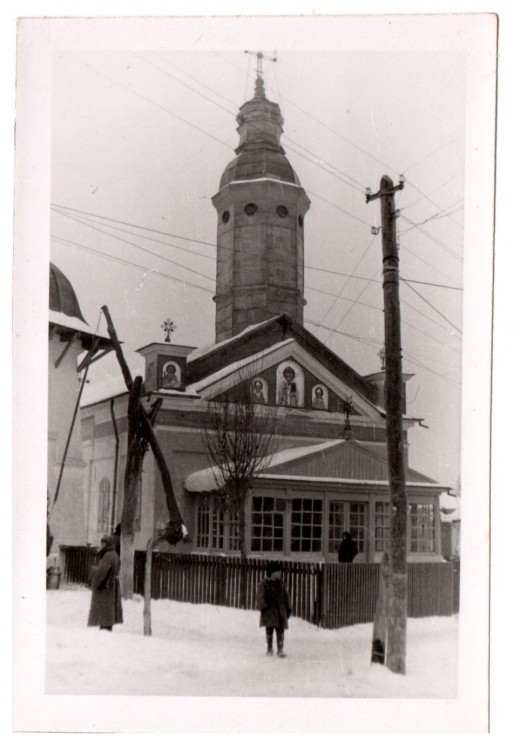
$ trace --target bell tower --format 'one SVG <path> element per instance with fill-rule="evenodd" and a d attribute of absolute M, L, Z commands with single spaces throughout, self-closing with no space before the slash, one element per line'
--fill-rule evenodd
<path fill-rule="evenodd" d="M 218 213 L 217 226 L 216 315 L 216 343 L 232 337 L 247 327 L 286 312 L 296 322 L 303 323 L 304 291 L 304 217 L 309 208 L 310 202 L 287 158 L 280 142 L 283 120 L 279 106 L 266 98 L 263 80 L 258 69 L 254 97 L 240 107 L 237 119 L 240 142 L 235 150 L 236 156 L 226 167 L 221 178 L 219 192 L 211 199 Z"/>

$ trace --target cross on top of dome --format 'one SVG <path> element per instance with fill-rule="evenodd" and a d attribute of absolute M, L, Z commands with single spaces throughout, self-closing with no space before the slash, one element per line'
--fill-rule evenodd
<path fill-rule="evenodd" d="M 265 59 L 271 62 L 277 62 L 278 58 L 276 56 L 269 56 L 260 51 L 245 50 L 245 53 L 256 56 L 257 64 L 256 70 L 257 76 L 255 91 L 255 96 L 265 98 L 265 94 L 263 82 L 263 69 L 262 60 Z"/>

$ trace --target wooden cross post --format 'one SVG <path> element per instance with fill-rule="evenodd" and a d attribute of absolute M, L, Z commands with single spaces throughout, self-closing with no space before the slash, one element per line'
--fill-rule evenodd
<path fill-rule="evenodd" d="M 128 442 L 127 457 L 124 481 L 124 499 L 121 523 L 121 584 L 124 598 L 131 598 L 133 594 L 134 525 L 135 521 L 138 485 L 140 480 L 144 455 L 149 444 L 151 448 L 161 475 L 170 520 L 161 538 L 174 545 L 183 538 L 185 527 L 176 501 L 168 468 L 163 454 L 156 437 L 153 427 L 162 399 L 158 399 L 153 405 L 148 416 L 140 399 L 143 393 L 143 382 L 141 377 L 137 377 L 133 380 L 124 356 L 107 306 L 103 306 L 102 310 L 105 316 L 107 327 L 125 382 L 129 394 L 128 415 Z"/>

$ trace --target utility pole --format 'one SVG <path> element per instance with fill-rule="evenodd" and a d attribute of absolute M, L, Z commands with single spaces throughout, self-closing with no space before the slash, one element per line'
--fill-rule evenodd
<path fill-rule="evenodd" d="M 404 188 L 404 180 L 401 175 L 398 185 L 394 186 L 390 177 L 384 175 L 381 180 L 379 192 L 372 194 L 369 188 L 366 193 L 366 203 L 379 198 L 381 203 L 385 337 L 385 402 L 388 462 L 391 511 L 390 572 L 388 604 L 386 651 L 386 665 L 393 672 L 405 674 L 406 668 L 407 579 L 406 543 L 407 527 L 407 504 L 403 439 L 403 381 L 402 377 L 399 278 L 399 261 L 396 230 L 395 192 Z"/>

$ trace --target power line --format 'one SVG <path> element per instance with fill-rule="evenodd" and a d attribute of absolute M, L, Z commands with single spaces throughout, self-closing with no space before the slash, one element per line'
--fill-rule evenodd
<path fill-rule="evenodd" d="M 134 89 L 117 81 L 113 78 L 95 68 L 87 63 L 83 63 L 83 65 L 93 71 L 95 74 L 105 78 L 116 85 L 117 85 L 150 104 L 154 106 L 178 120 L 186 124 L 211 138 L 227 148 L 232 149 L 231 145 L 223 141 L 202 128 L 177 114 L 171 110 L 155 102 L 149 98 L 141 94 Z"/>
<path fill-rule="evenodd" d="M 103 220 L 108 222 L 149 232 L 176 239 L 180 239 L 207 246 L 217 248 L 231 250 L 232 248 L 215 243 L 190 237 L 168 232 L 164 230 L 149 227 L 78 209 L 54 203 L 51 206 L 54 211 L 74 220 L 78 220 L 71 213 L 77 213 L 81 215 Z M 339 276 L 369 281 L 368 277 L 366 277 L 311 265 L 305 263 L 305 268 L 316 271 Z M 214 257 L 203 254 L 169 243 L 156 239 L 148 238 L 147 239 L 172 247 L 192 253 L 211 260 L 215 260 Z M 422 283 L 426 285 L 438 287 L 444 287 L 444 285 L 437 283 L 407 279 L 413 283 Z M 128 230 L 122 229 L 122 231 L 132 234 Z M 370 280 L 380 284 L 380 282 L 370 278 Z M 458 287 L 451 287 L 447 286 L 448 289 L 452 288 L 459 289 Z M 407 247 L 401 246 L 410 252 Z M 415 256 L 422 260 L 421 256 Z M 253 255 L 256 253 L 247 253 Z"/>
<path fill-rule="evenodd" d="M 460 170 L 449 178 L 443 183 L 433 190 L 428 194 L 430 196 L 440 190 L 452 181 L 458 177 L 463 174 L 464 170 Z M 418 199 L 414 201 L 407 206 L 403 207 L 403 210 L 408 210 L 415 205 L 417 205 L 420 201 L 424 200 L 424 196 L 421 195 Z"/>
<path fill-rule="evenodd" d="M 212 280 L 212 278 L 198 271 L 152 251 L 128 240 L 118 237 L 111 233 L 96 227 L 92 227 L 97 231 L 103 234 L 149 254 L 162 260 L 166 261 L 202 277 Z M 74 221 L 83 225 L 91 227 L 84 221 L 78 218 L 72 217 Z"/>
<path fill-rule="evenodd" d="M 359 259 L 353 269 L 351 273 L 351 277 L 346 280 L 340 291 L 340 296 L 347 286 L 351 278 L 358 267 L 363 261 L 375 238 L 375 236 L 373 236 L 367 247 L 364 252 Z M 326 319 L 332 310 L 336 303 L 335 299 L 321 320 L 322 324 Z"/>
<path fill-rule="evenodd" d="M 452 256 L 461 262 L 463 260 L 461 256 L 450 248 L 444 243 L 440 240 L 429 233 L 421 227 L 417 227 L 417 229 L 420 233 L 433 241 L 444 249 Z M 410 220 L 405 216 L 403 216 L 408 222 Z"/>
<path fill-rule="evenodd" d="M 205 88 L 221 99 L 227 102 L 237 109 L 238 108 L 238 104 L 229 99 L 212 88 L 199 79 L 170 61 L 162 55 L 157 52 L 153 50 L 153 54 L 163 61 L 165 64 L 170 66 L 176 69 L 181 73 L 194 81 L 204 88 Z"/>
<path fill-rule="evenodd" d="M 451 281 L 455 284 L 456 283 L 452 277 L 444 271 L 434 265 L 427 260 L 422 256 L 415 252 L 401 241 L 400 246 L 401 250 L 404 250 L 420 261 L 425 265 L 433 270 L 438 274 L 443 276 Z"/>
<path fill-rule="evenodd" d="M 51 238 L 56 241 L 66 245 L 86 251 L 98 256 L 114 262 L 141 270 L 145 273 L 152 273 L 179 283 L 183 285 L 198 289 L 213 294 L 214 290 L 208 288 L 201 285 L 178 278 L 154 268 L 149 268 L 128 260 L 120 258 L 73 241 L 52 234 Z M 379 345 L 379 342 L 371 343 L 372 340 L 367 339 L 333 329 L 321 324 L 305 319 L 312 324 L 367 345 L 375 347 Z M 444 376 L 428 367 L 417 359 L 416 364 L 451 382 Z M 416 358 L 412 358 L 412 362 Z"/>
<path fill-rule="evenodd" d="M 438 314 L 445 320 L 457 331 L 462 335 L 462 331 L 456 326 L 444 315 L 422 295 L 413 287 L 408 282 L 403 280 L 406 285 Z"/>
<path fill-rule="evenodd" d="M 355 299 L 345 297 L 340 294 L 333 293 L 305 284 L 305 288 L 321 294 L 335 298 L 335 301 L 342 300 L 381 312 L 383 311 L 381 307 L 361 302 L 359 298 Z M 187 252 L 212 261 L 216 260 L 214 257 L 201 253 L 154 238 L 149 238 L 144 235 L 132 232 L 126 229 L 119 230 L 153 242 L 155 242 Z M 76 220 L 85 225 L 96 230 L 95 223 L 111 228 L 110 225 L 92 220 L 81 222 L 74 217 L 62 211 L 57 212 L 66 217 Z M 403 324 L 418 331 L 427 337 L 432 339 L 438 343 L 445 345 L 447 344 L 405 320 L 404 319 Z M 154 253 L 148 252 L 165 261 L 170 262 L 176 265 L 170 258 Z M 417 311 L 429 320 L 430 318 L 420 311 Z M 118 241 L 126 241 L 119 236 Z M 210 280 L 215 281 L 212 277 L 206 277 Z M 183 266 L 187 270 L 192 270 L 187 267 Z M 423 282 L 412 282 L 415 283 L 425 283 Z M 369 280 L 374 282 L 374 279 Z"/>
<path fill-rule="evenodd" d="M 120 263 L 127 266 L 131 266 L 140 270 L 146 273 L 151 273 L 165 277 L 181 284 L 205 291 L 214 294 L 215 290 L 176 277 L 154 268 L 149 268 L 128 260 L 113 256 L 109 254 L 70 240 L 52 234 L 51 238 L 60 243 L 78 248 L 107 259 L 111 261 Z"/>
<path fill-rule="evenodd" d="M 305 318 L 305 321 L 311 324 L 330 331 L 344 337 L 348 338 L 375 349 L 380 349 L 382 346 L 382 342 L 365 340 L 365 339 L 334 329 Z M 411 355 L 405 355 L 403 352 L 403 359 L 411 362 L 419 367 L 426 370 L 439 377 L 446 382 L 460 389 L 460 384 L 423 363 L 415 357 Z"/>
<path fill-rule="evenodd" d="M 233 116 L 234 114 L 233 110 L 230 110 L 221 104 L 212 99 L 178 78 L 154 63 L 144 57 L 143 56 L 132 51 L 131 54 L 151 66 L 165 75 L 181 84 L 183 86 L 192 91 L 229 114 Z M 179 70 L 178 66 L 174 66 Z"/>
<path fill-rule="evenodd" d="M 448 216 L 447 212 L 452 208 L 463 202 L 464 198 L 460 198 L 445 209 L 440 211 L 436 213 L 424 220 L 420 222 L 413 222 L 405 217 L 407 221 L 411 224 L 410 228 L 402 232 L 400 236 L 403 236 L 410 231 L 435 219 L 445 218 L 449 217 Z M 454 210 L 460 210 L 459 208 Z"/>
<path fill-rule="evenodd" d="M 354 308 L 355 304 L 360 298 L 369 286 L 373 279 L 368 281 L 360 291 L 357 298 L 353 303 L 343 315 L 338 322 L 336 328 L 339 329 L 342 323 L 352 310 Z M 326 344 L 330 340 L 332 333 L 327 337 Z M 375 276 L 379 275 L 381 269 L 378 269 Z"/>
<path fill-rule="evenodd" d="M 405 174 L 412 169 L 421 164 L 429 158 L 430 158 L 437 153 L 442 150 L 446 148 L 454 143 L 460 139 L 457 137 L 437 148 L 413 164 L 403 170 L 403 174 Z"/>
<path fill-rule="evenodd" d="M 451 286 L 429 282 L 407 279 L 401 276 L 401 280 L 407 282 L 418 284 L 426 285 L 440 288 L 458 291 L 463 291 L 462 287 Z"/>

